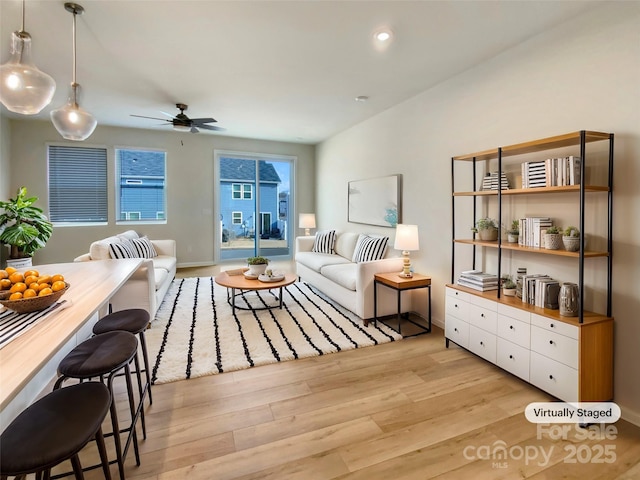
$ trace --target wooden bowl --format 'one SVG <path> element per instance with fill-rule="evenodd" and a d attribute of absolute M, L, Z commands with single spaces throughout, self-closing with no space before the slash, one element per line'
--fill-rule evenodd
<path fill-rule="evenodd" d="M 70 284 L 65 282 L 67 286 L 63 289 L 46 296 L 15 300 L 1 299 L 0 297 L 0 304 L 18 313 L 29 313 L 42 310 L 52 305 L 59 300 L 62 295 L 69 289 Z"/>

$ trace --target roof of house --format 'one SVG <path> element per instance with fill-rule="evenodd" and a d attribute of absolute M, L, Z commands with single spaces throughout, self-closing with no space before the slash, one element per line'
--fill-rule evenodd
<path fill-rule="evenodd" d="M 165 173 L 164 152 L 159 151 L 127 150 L 119 150 L 121 175 L 127 177 L 164 177 Z"/>
<path fill-rule="evenodd" d="M 224 157 L 220 159 L 220 177 L 221 181 L 234 181 L 255 182 L 255 164 L 253 160 L 248 160 Z M 260 181 L 264 182 L 281 183 L 281 179 L 272 164 L 264 161 L 259 162 Z"/>

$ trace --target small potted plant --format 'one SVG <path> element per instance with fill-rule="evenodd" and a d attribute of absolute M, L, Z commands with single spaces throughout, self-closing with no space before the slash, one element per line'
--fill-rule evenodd
<path fill-rule="evenodd" d="M 248 257 L 247 262 L 249 269 L 249 274 L 256 277 L 262 274 L 264 274 L 268 264 L 269 264 L 269 260 L 267 258 L 259 256 L 254 257 Z"/>
<path fill-rule="evenodd" d="M 32 263 L 32 256 L 38 249 L 43 248 L 51 236 L 54 228 L 40 208 L 33 206 L 38 201 L 38 197 L 27 197 L 27 188 L 21 186 L 18 190 L 16 197 L 4 202 L 0 200 L 0 243 L 11 246 L 7 263 L 17 268 L 29 267 Z"/>
<path fill-rule="evenodd" d="M 519 237 L 519 220 L 513 220 L 510 228 L 507 232 L 507 241 L 510 243 L 518 243 Z"/>
<path fill-rule="evenodd" d="M 562 235 L 561 231 L 562 231 L 561 227 L 552 226 L 547 229 L 544 237 L 545 239 L 545 248 L 551 250 L 559 250 L 562 243 Z"/>
<path fill-rule="evenodd" d="M 572 252 L 578 251 L 580 247 L 580 233 L 578 229 L 573 226 L 569 226 L 564 230 L 563 234 L 562 241 L 566 250 Z"/>
<path fill-rule="evenodd" d="M 502 276 L 502 284 L 503 294 L 506 296 L 515 296 L 516 292 L 516 283 L 513 282 L 511 275 L 506 274 Z"/>
<path fill-rule="evenodd" d="M 472 231 L 479 234 L 480 240 L 487 241 L 493 241 L 497 240 L 498 230 L 496 222 L 492 219 L 487 217 L 488 218 L 482 218 L 477 221 L 475 227 L 472 228 Z"/>

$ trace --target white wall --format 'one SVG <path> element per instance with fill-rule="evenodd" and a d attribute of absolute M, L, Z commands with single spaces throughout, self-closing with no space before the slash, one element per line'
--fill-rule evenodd
<path fill-rule="evenodd" d="M 151 239 L 172 238 L 177 240 L 179 266 L 213 264 L 214 246 L 214 223 L 213 215 L 214 207 L 214 149 L 220 149 L 247 152 L 279 154 L 297 156 L 296 171 L 297 211 L 314 211 L 314 160 L 315 146 L 255 140 L 204 134 L 179 133 L 162 129 L 148 130 L 99 126 L 83 146 L 107 146 L 109 158 L 109 224 L 105 226 L 77 227 L 55 227 L 54 232 L 45 249 L 39 250 L 34 257 L 35 264 L 68 262 L 88 251 L 89 245 L 94 240 L 118 233 L 129 228 L 149 235 Z M 129 227 L 115 224 L 115 189 L 114 147 L 140 147 L 167 150 L 167 225 L 133 225 Z M 10 192 L 22 185 L 27 186 L 29 193 L 40 198 L 38 206 L 48 211 L 46 142 L 64 142 L 50 122 L 22 120 L 10 120 L 12 141 L 10 157 L 11 167 Z"/>
<path fill-rule="evenodd" d="M 8 120 L 0 114 L 0 199 L 5 200 L 12 197 L 10 186 L 10 128 Z M 8 253 L 7 249 L 0 246 L 0 264 L 2 264 L 4 258 Z"/>
<path fill-rule="evenodd" d="M 615 400 L 623 407 L 624 417 L 640 425 L 640 385 L 636 368 L 640 361 L 640 288 L 640 187 L 640 6 L 637 2 L 609 3 L 605 6 L 524 43 L 320 144 L 317 150 L 317 218 L 319 227 L 388 233 L 393 239 L 393 230 L 347 223 L 347 181 L 398 173 L 403 174 L 403 223 L 419 224 L 421 251 L 411 255 L 415 270 L 433 277 L 433 313 L 435 321 L 442 324 L 444 315 L 444 285 L 450 281 L 451 235 L 451 157 L 501 146 L 585 129 L 615 133 L 613 300 L 613 314 L 615 318 Z M 554 211 L 563 222 L 569 219 Z"/>

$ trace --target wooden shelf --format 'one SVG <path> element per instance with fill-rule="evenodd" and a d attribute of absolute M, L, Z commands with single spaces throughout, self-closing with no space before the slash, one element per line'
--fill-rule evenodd
<path fill-rule="evenodd" d="M 497 241 L 485 241 L 470 239 L 457 239 L 453 242 L 492 248 L 497 248 L 499 247 L 504 250 L 514 250 L 524 252 L 560 256 L 579 258 L 579 252 L 571 252 L 564 250 L 552 250 L 536 247 L 526 247 L 513 243 L 503 242 L 499 245 Z M 605 257 L 609 255 L 607 251 L 584 251 L 584 258 Z"/>
<path fill-rule="evenodd" d="M 453 157 L 453 160 L 464 160 L 468 161 L 479 160 L 486 160 L 497 159 L 500 149 L 503 157 L 537 152 L 551 149 L 579 145 L 582 132 L 578 131 L 562 135 L 550 137 L 533 141 L 510 145 L 499 148 Z M 592 131 L 585 131 L 585 142 L 588 143 L 606 140 L 609 140 L 611 134 Z"/>
<path fill-rule="evenodd" d="M 569 186 L 555 186 L 534 188 L 514 189 L 502 190 L 502 195 L 522 195 L 539 194 L 562 193 L 574 193 L 580 191 L 580 185 L 573 185 Z M 484 191 L 469 191 L 453 192 L 454 196 L 498 196 L 498 190 L 486 190 Z M 609 192 L 608 186 L 589 185 L 585 185 L 585 192 Z"/>

